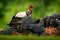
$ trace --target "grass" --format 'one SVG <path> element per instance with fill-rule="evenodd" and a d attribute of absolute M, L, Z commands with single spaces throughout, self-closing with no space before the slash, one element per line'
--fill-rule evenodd
<path fill-rule="evenodd" d="M 41 36 L 29 35 L 30 36 L 22 35 L 0 35 L 0 40 L 60 40 L 60 37 L 50 36 Z"/>

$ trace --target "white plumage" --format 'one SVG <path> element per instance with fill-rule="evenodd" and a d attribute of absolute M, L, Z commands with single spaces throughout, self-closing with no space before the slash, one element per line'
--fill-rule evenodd
<path fill-rule="evenodd" d="M 23 18 L 27 16 L 26 13 L 27 12 L 20 12 L 16 14 L 15 17 Z"/>

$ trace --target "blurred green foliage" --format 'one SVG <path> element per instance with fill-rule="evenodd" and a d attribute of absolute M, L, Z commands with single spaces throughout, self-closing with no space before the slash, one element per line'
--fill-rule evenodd
<path fill-rule="evenodd" d="M 60 37 L 52 36 L 42 36 L 30 35 L 29 36 L 23 35 L 0 35 L 0 40 L 60 40 Z"/>
<path fill-rule="evenodd" d="M 38 19 L 44 16 L 47 16 L 48 14 L 48 16 L 53 14 L 56 13 L 60 12 L 60 0 L 0 0 L 0 27 L 6 28 L 8 23 L 10 22 L 14 14 L 17 14 L 15 13 L 20 12 L 28 10 L 28 8 L 30 4 L 34 4 L 33 14 L 32 18 L 34 19 Z"/>

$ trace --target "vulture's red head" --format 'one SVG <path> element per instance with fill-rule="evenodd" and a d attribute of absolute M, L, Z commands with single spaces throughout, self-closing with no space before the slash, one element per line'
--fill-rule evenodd
<path fill-rule="evenodd" d="M 31 4 L 29 6 L 29 10 L 32 10 L 34 6 L 35 5 Z"/>

